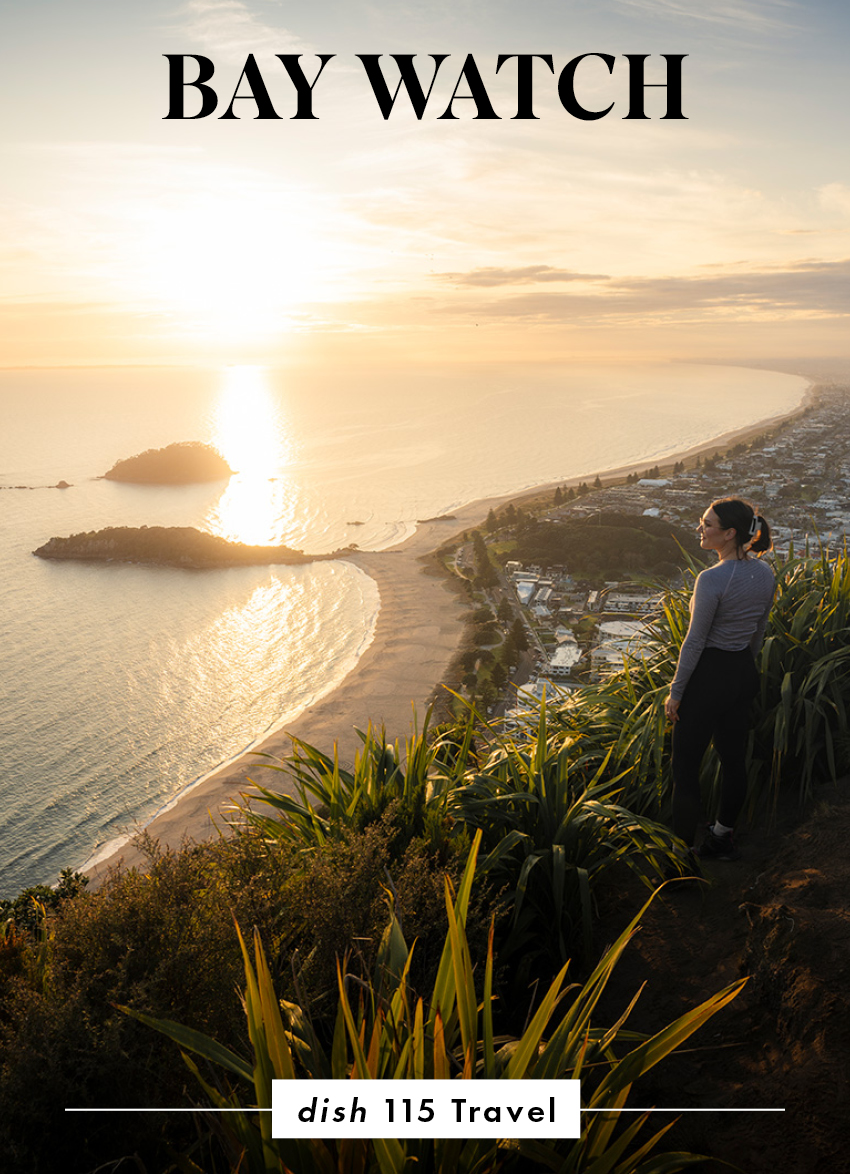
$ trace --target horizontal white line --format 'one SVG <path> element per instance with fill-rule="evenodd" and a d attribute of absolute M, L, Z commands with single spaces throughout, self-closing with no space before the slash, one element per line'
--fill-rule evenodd
<path fill-rule="evenodd" d="M 586 1113 L 643 1113 L 658 1112 L 681 1113 L 694 1113 L 709 1112 L 714 1113 L 773 1112 L 784 1113 L 786 1108 L 714 1108 L 710 1107 L 704 1108 L 669 1108 L 661 1106 L 655 1106 L 651 1108 L 627 1108 L 619 1109 L 597 1108 L 581 1108 L 579 1112 Z"/>
<path fill-rule="evenodd" d="M 743 1113 L 747 1112 L 784 1113 L 786 1108 L 669 1108 L 661 1106 L 656 1106 L 649 1108 L 580 1108 L 581 1113 L 656 1113 L 660 1112 L 675 1113 Z M 157 1108 L 83 1108 L 65 1107 L 65 1112 L 95 1112 L 106 1113 L 117 1112 L 130 1113 L 195 1112 L 207 1113 L 272 1112 L 271 1108 L 248 1107 L 244 1108 L 171 1108 L 167 1107 Z"/>

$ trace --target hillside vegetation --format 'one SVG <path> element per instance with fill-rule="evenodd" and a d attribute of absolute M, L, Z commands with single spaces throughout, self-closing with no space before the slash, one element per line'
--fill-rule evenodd
<path fill-rule="evenodd" d="M 538 521 L 532 518 L 524 529 L 518 531 L 512 557 L 526 564 L 534 563 L 547 568 L 553 565 L 566 565 L 577 578 L 620 577 L 624 571 L 634 575 L 668 576 L 676 573 L 682 562 L 682 553 L 695 558 L 700 558 L 700 549 L 693 532 L 651 516 L 629 515 L 613 511 L 601 511 L 586 518 L 570 517 L 562 521 Z"/>
<path fill-rule="evenodd" d="M 0 907 L 0 1144 L 11 1171 L 81 1173 L 115 1166 L 127 1154 L 141 1171 L 339 1172 L 452 1171 L 675 1172 L 699 1161 L 689 1150 L 735 1160 L 722 1125 L 671 1145 L 654 1119 L 641 1114 L 588 1114 L 582 1139 L 545 1142 L 279 1143 L 268 1135 L 268 1116 L 248 1107 L 267 1104 L 270 1078 L 408 1074 L 505 1077 L 581 1075 L 584 1106 L 680 1105 L 683 1093 L 699 1099 L 702 1085 L 682 1083 L 679 1050 L 694 1032 L 699 1051 L 738 1044 L 706 1027 L 716 1014 L 728 1025 L 743 996 L 764 1010 L 750 1019 L 764 1031 L 772 1008 L 789 1006 L 758 952 L 764 938 L 778 960 L 789 958 L 779 907 L 774 920 L 748 915 L 759 936 L 749 957 L 759 974 L 742 997 L 740 976 L 707 969 L 697 882 L 676 881 L 651 898 L 675 859 L 669 830 L 669 734 L 662 707 L 687 622 L 687 591 L 668 592 L 641 659 L 556 707 L 541 703 L 512 734 L 477 717 L 431 730 L 427 721 L 401 745 L 369 727 L 354 770 L 341 769 L 331 750 L 297 742 L 278 768 L 294 787 L 294 798 L 267 790 L 228 838 L 163 855 L 151 844 L 147 871 L 115 875 L 95 894 L 67 876 L 55 899 L 38 890 Z M 806 807 L 821 781 L 843 775 L 850 755 L 850 560 L 821 553 L 777 563 L 778 595 L 760 661 L 762 683 L 750 759 L 750 825 L 758 825 L 779 802 Z M 640 981 L 630 963 L 638 921 L 697 944 L 698 997 L 668 949 L 634 1012 Z M 64 1105 L 174 1107 L 194 1104 L 246 1109 L 227 1116 L 63 1114 Z M 690 893 L 687 917 L 674 930 L 665 911 L 678 893 Z M 718 926 L 731 922 L 743 898 L 733 889 L 717 914 Z M 717 782 L 717 763 L 710 754 L 703 767 L 706 807 Z M 796 1165 L 795 1171 L 842 1168 Z"/>

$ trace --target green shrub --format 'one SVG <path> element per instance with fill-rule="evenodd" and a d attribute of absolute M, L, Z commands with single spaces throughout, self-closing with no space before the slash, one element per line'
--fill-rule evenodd
<path fill-rule="evenodd" d="M 411 994 L 407 982 L 412 957 L 396 920 L 391 916 L 374 980 L 349 987 L 343 967 L 339 974 L 337 1015 L 332 1047 L 325 1049 L 302 1006 L 279 1000 L 258 934 L 254 936 L 253 962 L 240 934 L 246 981 L 244 1003 L 252 1049 L 250 1060 L 179 1024 L 157 1020 L 126 1007 L 127 1013 L 177 1041 L 211 1105 L 230 1110 L 220 1121 L 230 1171 L 242 1174 L 302 1173 L 358 1170 L 366 1174 L 396 1174 L 411 1167 L 436 1174 L 511 1169 L 599 1173 L 616 1168 L 619 1174 L 674 1172 L 703 1159 L 693 1154 L 652 1154 L 666 1130 L 637 1141 L 650 1114 L 644 1113 L 623 1129 L 619 1117 L 635 1080 L 665 1057 L 739 993 L 745 979 L 731 985 L 647 1040 L 623 1030 L 634 1001 L 611 1029 L 593 1027 L 592 1017 L 600 996 L 645 907 L 610 948 L 582 988 L 564 1006 L 566 966 L 560 970 L 519 1038 L 498 1037 L 494 1013 L 492 932 L 486 956 L 480 1005 L 466 928 L 476 854 L 481 837 L 478 833 L 455 899 L 447 882 L 446 903 L 449 926 L 439 967 L 428 1002 Z M 582 1090 L 585 1108 L 611 1111 L 590 1114 L 580 1139 L 547 1142 L 473 1139 L 401 1139 L 291 1140 L 272 1138 L 270 1113 L 272 1080 L 299 1078 L 350 1079 L 583 1079 Z M 190 1052 L 227 1069 L 243 1083 L 253 1083 L 253 1106 L 246 1105 L 235 1092 L 220 1092 L 202 1075 Z"/>
<path fill-rule="evenodd" d="M 150 843 L 147 870 L 114 876 L 99 893 L 81 893 L 43 921 L 40 935 L 7 928 L 0 939 L 0 976 L 4 981 L 0 1028 L 0 1139 L 4 1168 L 26 1174 L 82 1174 L 136 1151 L 150 1172 L 166 1170 L 169 1146 L 196 1144 L 195 1128 L 186 1115 L 64 1114 L 64 1107 L 154 1107 L 184 1104 L 186 1074 L 167 1060 L 168 1043 L 115 1011 L 114 1003 L 130 1003 L 150 1015 L 179 1020 L 237 1050 L 248 1046 L 244 1020 L 232 995 L 243 970 L 232 919 L 257 927 L 280 989 L 309 1005 L 318 1029 L 332 1033 L 337 958 L 356 948 L 351 965 L 368 974 L 377 956 L 386 918 L 384 894 L 392 886 L 404 930 L 419 940 L 411 981 L 427 986 L 438 966 L 444 933 L 443 874 L 461 875 L 464 857 L 451 852 L 445 866 L 419 841 L 399 855 L 394 854 L 392 812 L 363 832 L 351 831 L 305 856 L 287 844 L 270 843 L 249 829 L 217 842 L 161 853 Z M 476 901 L 477 949 L 486 948 L 486 918 Z"/>
<path fill-rule="evenodd" d="M 402 752 L 399 742 L 388 744 L 384 727 L 378 733 L 370 723 L 366 732 L 358 731 L 363 744 L 351 772 L 340 767 L 335 747 L 333 757 L 296 738 L 291 753 L 268 768 L 283 773 L 296 789 L 296 797 L 259 787 L 262 807 L 272 809 L 272 817 L 255 808 L 239 808 L 239 815 L 271 842 L 288 843 L 307 852 L 350 830 L 361 830 L 380 819 L 392 804 L 394 808 L 395 850 L 400 855 L 414 838 L 424 837 L 436 849 L 444 849 L 451 833 L 445 821 L 442 781 L 435 790 L 434 777 L 442 779 L 447 769 L 455 776 L 462 769 L 472 744 L 471 722 L 466 723 L 469 731 L 428 740 L 429 710 L 421 734 L 415 726 Z"/>
<path fill-rule="evenodd" d="M 56 887 L 38 885 L 26 889 L 13 899 L 0 899 L 0 925 L 13 924 L 19 929 L 35 931 L 38 927 L 43 911 L 54 912 L 65 901 L 76 897 L 89 883 L 88 877 L 67 868 L 62 871 Z"/>
<path fill-rule="evenodd" d="M 551 964 L 561 964 L 577 953 L 589 958 L 597 886 L 626 866 L 634 869 L 651 888 L 661 878 L 664 866 L 672 861 L 673 839 L 670 832 L 622 807 L 618 777 L 606 780 L 607 758 L 595 771 L 577 756 L 570 740 L 550 733 L 546 700 L 539 706 L 537 730 L 519 737 L 496 734 L 489 758 L 449 793 L 448 814 L 482 832 L 485 855 L 480 872 L 505 891 L 510 910 L 510 932 L 499 948 L 507 956 L 521 957 L 518 978 L 526 978 L 528 969 L 542 956 Z"/>

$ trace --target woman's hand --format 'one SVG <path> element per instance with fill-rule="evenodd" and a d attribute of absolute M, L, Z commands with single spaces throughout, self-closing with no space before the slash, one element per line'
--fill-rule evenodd
<path fill-rule="evenodd" d="M 672 698 L 672 696 L 668 696 L 665 702 L 665 714 L 670 722 L 675 723 L 678 719 L 678 712 L 680 704 L 680 700 Z"/>

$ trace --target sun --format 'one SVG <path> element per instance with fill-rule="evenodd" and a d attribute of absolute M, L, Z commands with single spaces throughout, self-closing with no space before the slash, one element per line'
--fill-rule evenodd
<path fill-rule="evenodd" d="M 261 340 L 291 329 L 293 317 L 305 305 L 328 300 L 335 292 L 340 259 L 327 224 L 322 223 L 322 211 L 304 190 L 225 184 L 217 190 L 195 192 L 189 200 L 183 193 L 155 202 L 147 213 L 137 246 L 143 287 L 176 321 L 175 326 L 195 336 L 226 343 Z"/>

